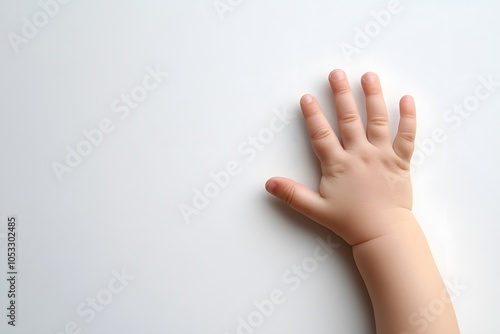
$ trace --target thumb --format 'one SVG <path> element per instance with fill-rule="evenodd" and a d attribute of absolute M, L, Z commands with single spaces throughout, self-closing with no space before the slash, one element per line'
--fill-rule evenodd
<path fill-rule="evenodd" d="M 290 207 L 303 214 L 315 221 L 318 222 L 323 212 L 324 212 L 325 204 L 324 200 L 319 193 L 313 191 L 304 185 L 290 179 L 279 177 L 273 177 L 267 181 L 265 186 L 267 191 L 288 204 Z"/>

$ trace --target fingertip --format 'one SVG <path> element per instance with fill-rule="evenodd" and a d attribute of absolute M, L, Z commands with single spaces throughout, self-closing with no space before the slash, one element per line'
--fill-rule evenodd
<path fill-rule="evenodd" d="M 402 117 L 413 118 L 417 117 L 416 116 L 416 108 L 414 98 L 410 95 L 406 95 L 401 98 L 400 103 L 400 113 Z"/>
<path fill-rule="evenodd" d="M 369 83 L 376 82 L 378 78 L 378 75 L 374 72 L 367 72 L 362 76 L 361 81 L 364 82 Z"/>
<path fill-rule="evenodd" d="M 284 202 L 292 208 L 301 213 L 316 221 L 323 211 L 323 200 L 320 194 L 314 191 L 302 184 L 290 179 L 282 177 L 271 177 L 266 183 L 266 190 L 274 196 Z"/>
<path fill-rule="evenodd" d="M 376 96 L 376 98 L 379 102 L 381 107 L 385 108 L 385 102 L 380 98 L 383 96 L 382 91 L 380 80 L 378 76 L 375 72 L 366 72 L 361 78 L 361 83 L 364 93 L 366 97 L 370 96 Z M 367 101 L 367 107 L 368 109 L 371 102 Z"/>
<path fill-rule="evenodd" d="M 269 193 L 274 194 L 278 185 L 277 184 L 273 179 L 270 179 L 266 182 L 265 187 L 265 188 Z"/>
<path fill-rule="evenodd" d="M 314 97 L 313 96 L 309 94 L 304 94 L 306 95 L 303 95 L 300 101 L 301 105 L 307 105 L 313 102 L 314 101 Z"/>
<path fill-rule="evenodd" d="M 343 70 L 339 69 L 334 69 L 334 70 L 330 72 L 329 76 L 329 80 L 333 81 L 337 81 L 341 80 L 345 78 L 345 74 Z"/>
<path fill-rule="evenodd" d="M 407 104 L 406 105 L 410 104 L 414 104 L 414 98 L 410 95 L 406 95 L 402 97 L 400 101 L 402 105 L 403 104 Z"/>
<path fill-rule="evenodd" d="M 393 147 L 397 155 L 409 162 L 411 159 L 414 149 L 417 124 L 416 114 L 416 110 L 413 97 L 409 95 L 404 95 L 400 101 L 400 119 L 397 133 L 393 145 Z"/>

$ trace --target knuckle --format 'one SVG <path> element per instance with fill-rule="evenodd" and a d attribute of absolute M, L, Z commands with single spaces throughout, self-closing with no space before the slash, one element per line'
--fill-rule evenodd
<path fill-rule="evenodd" d="M 352 91 L 351 90 L 349 85 L 340 84 L 335 87 L 334 88 L 334 94 L 339 95 L 343 95 L 348 94 Z"/>
<path fill-rule="evenodd" d="M 403 131 L 398 134 L 398 137 L 404 142 L 412 144 L 414 143 L 415 137 L 416 136 L 414 132 L 407 131 Z"/>
<path fill-rule="evenodd" d="M 388 125 L 388 121 L 387 117 L 380 115 L 375 115 L 370 117 L 369 122 L 370 125 L 379 126 L 386 126 Z"/>
<path fill-rule="evenodd" d="M 295 203 L 296 190 L 296 186 L 293 184 L 292 184 L 285 190 L 283 198 L 286 203 L 291 206 Z"/>
<path fill-rule="evenodd" d="M 332 130 L 327 127 L 320 127 L 312 132 L 311 137 L 312 140 L 317 141 L 322 140 L 331 136 L 332 134 Z"/>
<path fill-rule="evenodd" d="M 359 121 L 359 115 L 356 113 L 352 111 L 348 111 L 350 112 L 345 112 L 340 115 L 339 118 L 339 122 L 346 124 L 354 123 Z"/>

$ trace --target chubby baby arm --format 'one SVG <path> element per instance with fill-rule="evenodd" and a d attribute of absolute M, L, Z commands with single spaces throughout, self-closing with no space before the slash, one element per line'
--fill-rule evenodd
<path fill-rule="evenodd" d="M 439 316 L 417 327 L 411 321 L 412 314 L 427 306 L 436 298 L 447 296 L 447 291 L 433 258 L 425 237 L 412 213 L 412 192 L 410 176 L 410 160 L 413 152 L 416 129 L 416 110 L 413 98 L 405 95 L 400 101 L 400 121 L 395 140 L 391 142 L 388 114 L 379 79 L 375 73 L 367 73 L 362 77 L 361 82 L 366 99 L 367 119 L 366 130 L 363 125 L 347 78 L 343 70 L 333 70 L 328 77 L 334 98 L 340 135 L 339 139 L 324 116 L 317 100 L 309 94 L 302 97 L 300 103 L 313 150 L 320 161 L 322 174 L 318 192 L 288 178 L 274 177 L 267 181 L 266 188 L 269 192 L 284 201 L 293 208 L 336 233 L 352 246 L 355 261 L 367 287 L 374 309 L 377 333 L 391 334 L 410 333 L 459 333 L 457 322 L 451 302 L 446 304 L 446 308 Z"/>

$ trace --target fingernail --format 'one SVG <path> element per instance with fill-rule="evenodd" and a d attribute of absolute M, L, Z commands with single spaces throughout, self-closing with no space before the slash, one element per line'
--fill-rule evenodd
<path fill-rule="evenodd" d="M 274 192 L 277 187 L 277 183 L 276 183 L 273 181 L 268 181 L 266 184 L 266 189 L 269 193 L 273 194 Z"/>
<path fill-rule="evenodd" d="M 403 95 L 402 102 L 408 104 L 415 102 L 414 101 L 413 97 L 409 95 L 405 95 L 404 97 Z"/>
<path fill-rule="evenodd" d="M 342 80 L 344 78 L 344 74 L 342 70 L 335 70 L 331 72 L 330 77 L 333 80 Z"/>
<path fill-rule="evenodd" d="M 376 75 L 373 73 L 369 72 L 364 75 L 364 81 L 367 82 L 374 82 L 376 79 Z"/>
<path fill-rule="evenodd" d="M 307 94 L 302 97 L 302 103 L 304 104 L 308 104 L 313 102 L 313 99 L 311 95 Z"/>

